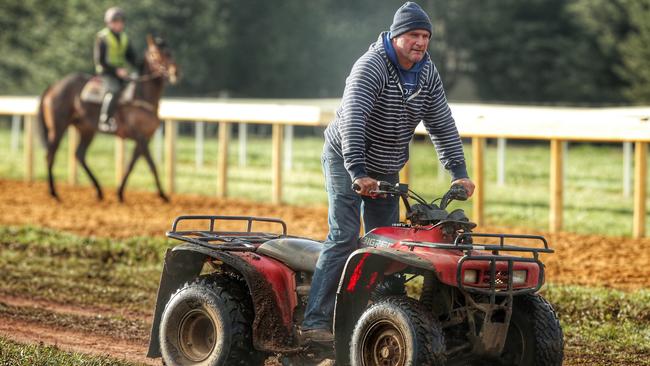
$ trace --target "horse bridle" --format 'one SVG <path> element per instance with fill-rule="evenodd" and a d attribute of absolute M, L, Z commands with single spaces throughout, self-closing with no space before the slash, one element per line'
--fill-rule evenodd
<path fill-rule="evenodd" d="M 150 74 L 143 75 L 136 78 L 131 79 L 132 81 L 139 82 L 143 82 L 163 77 L 164 78 L 169 78 L 169 71 L 167 63 L 161 62 L 160 51 L 157 47 L 155 51 L 148 49 L 145 54 L 145 59 L 149 66 L 152 71 Z"/>

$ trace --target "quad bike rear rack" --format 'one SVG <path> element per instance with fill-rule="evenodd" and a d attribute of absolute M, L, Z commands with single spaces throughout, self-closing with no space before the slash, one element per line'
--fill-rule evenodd
<path fill-rule="evenodd" d="M 186 242 L 213 249 L 230 251 L 251 252 L 256 250 L 258 245 L 270 240 L 280 238 L 287 237 L 287 227 L 285 222 L 281 219 L 247 216 L 229 216 L 207 215 L 187 215 L 177 217 L 172 224 L 172 229 L 166 233 L 166 237 Z M 246 222 L 246 231 L 215 231 L 215 221 L 241 221 Z M 257 232 L 252 230 L 254 222 L 263 222 L 281 225 L 282 229 L 282 233 Z M 208 230 L 178 230 L 179 223 L 190 221 L 209 221 Z"/>
<path fill-rule="evenodd" d="M 553 249 L 549 248 L 548 243 L 544 237 L 535 235 L 497 234 L 467 232 L 458 235 L 453 243 L 405 242 L 401 244 L 412 247 L 421 247 L 452 250 L 460 250 L 465 253 L 458 261 L 456 277 L 458 288 L 467 292 L 490 296 L 490 302 L 494 304 L 496 295 L 510 296 L 536 292 L 541 288 L 544 278 L 544 265 L 539 259 L 539 253 L 554 253 Z M 508 267 L 508 274 L 513 274 L 513 263 L 520 262 L 537 263 L 539 270 L 538 278 L 536 287 L 530 288 L 514 288 L 512 275 L 508 275 L 506 287 L 497 287 L 497 273 L 496 266 L 497 262 L 506 262 Z M 470 261 L 490 261 L 490 268 L 489 287 L 478 287 L 468 286 L 463 283 L 462 273 L 463 263 Z M 521 239 L 537 241 L 542 243 L 544 247 L 534 247 L 518 245 L 505 245 L 506 239 Z M 499 238 L 499 244 L 470 244 L 475 237 L 490 238 Z M 532 257 L 516 257 L 500 254 L 501 251 L 527 253 L 532 254 Z M 492 255 L 481 255 L 471 254 L 475 250 L 489 251 Z"/>

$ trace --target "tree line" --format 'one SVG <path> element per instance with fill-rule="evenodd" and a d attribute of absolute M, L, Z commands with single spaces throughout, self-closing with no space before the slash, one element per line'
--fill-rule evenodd
<path fill-rule="evenodd" d="M 146 0 L 117 3 L 101 0 L 2 0 L 0 11 L 0 94 L 39 94 L 47 85 L 71 72 L 93 72 L 92 50 L 95 33 L 103 27 L 103 12 L 110 6 L 119 5 L 127 12 L 127 32 L 142 57 L 146 33 L 153 33 L 167 40 L 182 71 L 182 83 L 166 91 L 168 95 L 201 97 L 300 98 L 340 97 L 351 64 L 391 25 L 393 13 L 404 1 L 289 0 L 275 1 L 253 0 Z M 434 29 L 430 51 L 448 90 L 454 88 L 461 78 L 469 79 L 475 87 L 477 99 L 483 101 L 580 104 L 647 103 L 650 99 L 650 0 L 419 0 L 431 16 Z"/>

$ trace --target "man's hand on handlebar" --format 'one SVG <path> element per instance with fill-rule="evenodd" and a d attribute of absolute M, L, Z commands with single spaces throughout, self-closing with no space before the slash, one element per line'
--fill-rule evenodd
<path fill-rule="evenodd" d="M 357 178 L 353 183 L 353 188 L 358 194 L 372 197 L 376 197 L 375 191 L 379 190 L 379 182 L 373 178 L 367 177 Z"/>
<path fill-rule="evenodd" d="M 471 197 L 475 189 L 475 186 L 473 182 L 468 178 L 462 178 L 456 180 L 452 182 L 452 186 L 458 184 L 462 185 L 465 189 L 467 192 L 468 197 Z"/>
<path fill-rule="evenodd" d="M 355 180 L 352 185 L 352 189 L 358 194 L 375 198 L 379 196 L 383 196 L 388 193 L 390 194 L 397 193 L 392 191 L 397 188 L 386 182 L 381 182 L 369 177 L 363 177 Z M 475 189 L 474 183 L 468 178 L 461 178 L 463 179 L 458 179 L 452 182 L 450 191 L 444 196 L 450 196 L 446 199 L 453 200 L 465 200 L 470 197 L 471 197 Z M 460 186 L 458 188 L 462 187 L 463 192 L 454 192 L 454 186 Z"/>

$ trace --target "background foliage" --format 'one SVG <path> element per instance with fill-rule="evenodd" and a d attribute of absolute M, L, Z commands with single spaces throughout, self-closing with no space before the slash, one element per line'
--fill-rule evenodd
<path fill-rule="evenodd" d="M 448 89 L 453 89 L 463 77 L 469 81 L 474 92 L 460 91 L 453 94 L 456 98 L 489 101 L 584 103 L 647 103 L 650 99 L 650 8 L 650 0 L 455 0 L 419 0 L 432 17 L 435 28 L 430 50 Z M 184 72 L 181 84 L 168 90 L 169 94 L 188 96 L 277 97 L 307 98 L 340 96 L 345 78 L 352 64 L 391 22 L 393 13 L 403 1 L 286 0 L 281 2 L 257 0 L 144 0 L 117 3 L 128 12 L 127 29 L 139 52 L 144 46 L 144 34 L 153 32 L 165 37 L 171 45 Z M 93 72 L 91 57 L 94 34 L 102 27 L 103 11 L 115 3 L 105 0 L 3 0 L 0 9 L 0 94 L 38 94 L 50 83 L 73 71 Z"/>

